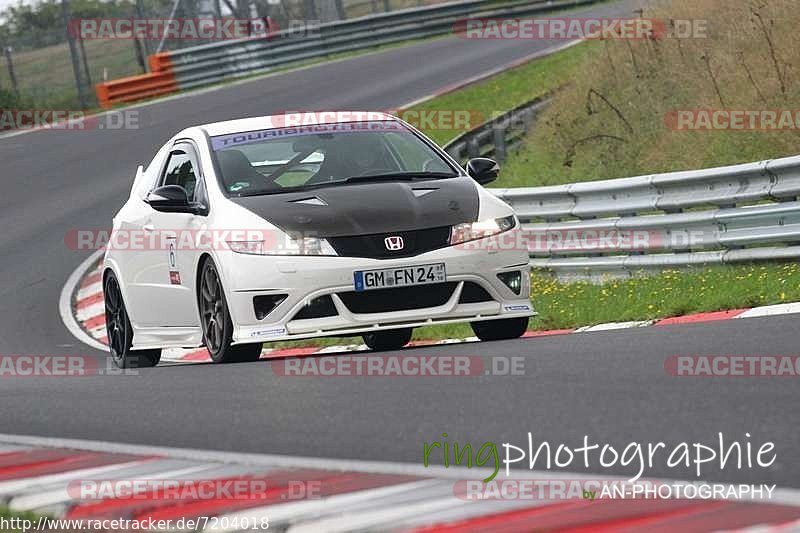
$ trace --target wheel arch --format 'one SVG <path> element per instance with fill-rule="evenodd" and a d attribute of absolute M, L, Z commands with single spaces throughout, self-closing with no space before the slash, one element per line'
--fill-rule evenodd
<path fill-rule="evenodd" d="M 203 252 L 198 258 L 194 274 L 194 287 L 196 299 L 198 306 L 198 312 L 199 310 L 200 285 L 203 268 L 206 262 L 210 260 L 213 261 L 213 258 L 211 254 L 207 252 Z"/>
<path fill-rule="evenodd" d="M 113 274 L 115 278 L 130 319 L 130 310 L 127 304 L 126 291 L 127 288 L 124 280 L 118 271 L 116 265 L 112 264 L 107 261 L 103 266 L 101 278 L 102 291 L 105 292 L 106 283 L 109 275 Z"/>

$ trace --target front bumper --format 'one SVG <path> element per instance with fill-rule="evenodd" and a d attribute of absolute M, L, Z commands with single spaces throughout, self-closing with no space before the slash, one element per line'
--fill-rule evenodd
<path fill-rule="evenodd" d="M 458 246 L 439 249 L 413 257 L 383 260 L 363 258 L 307 256 L 259 256 L 228 253 L 222 262 L 227 299 L 234 326 L 233 340 L 235 344 L 332 336 L 354 335 L 380 330 L 472 321 L 531 316 L 535 314 L 529 299 L 530 289 L 527 251 L 494 249 L 490 239 L 485 239 L 470 246 Z M 435 305 L 417 308 L 421 304 L 409 302 L 408 309 L 394 301 L 390 311 L 358 312 L 346 304 L 346 295 L 354 291 L 353 272 L 363 270 L 413 266 L 445 262 L 449 294 Z M 330 296 L 336 312 L 335 316 L 298 319 L 294 318 L 310 301 L 326 295 Z M 285 299 L 260 321 L 256 316 L 253 298 L 262 295 L 286 295 Z M 520 271 L 522 279 L 520 295 L 516 294 L 497 277 L 498 272 Z M 476 284 L 489 296 L 483 301 L 463 302 L 466 288 L 474 289 Z M 393 292 L 394 297 L 402 297 L 402 289 L 377 289 Z"/>

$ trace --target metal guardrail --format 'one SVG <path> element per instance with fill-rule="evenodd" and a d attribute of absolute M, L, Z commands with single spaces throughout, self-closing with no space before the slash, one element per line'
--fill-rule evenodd
<path fill-rule="evenodd" d="M 540 112 L 549 102 L 548 95 L 517 107 L 453 139 L 444 147 L 450 156 L 463 163 L 468 159 L 476 157 L 487 157 L 492 158 L 502 164 L 505 160 L 509 151 L 516 149 Z"/>
<path fill-rule="evenodd" d="M 534 267 L 552 270 L 562 279 L 629 275 L 643 270 L 692 265 L 800 258 L 800 156 L 786 158 L 725 167 L 531 188 L 490 189 L 492 193 L 513 206 L 524 227 L 523 242 L 507 244 L 527 247 Z M 493 157 L 503 163 L 508 152 L 518 144 L 551 97 L 547 96 L 522 105 L 455 138 L 444 147 L 454 159 L 462 162 L 473 157 Z"/>
<path fill-rule="evenodd" d="M 406 9 L 349 20 L 327 23 L 310 28 L 294 28 L 273 33 L 267 37 L 223 41 L 152 55 L 149 60 L 153 72 L 149 75 L 123 80 L 115 80 L 97 85 L 98 97 L 104 106 L 108 107 L 122 101 L 134 101 L 139 84 L 146 85 L 148 76 L 173 74 L 177 90 L 183 90 L 267 71 L 273 68 L 326 57 L 337 54 L 396 43 L 408 40 L 443 35 L 453 32 L 459 22 L 467 17 L 515 17 L 551 12 L 576 6 L 593 4 L 596 0 L 464 0 L 430 6 Z M 124 99 L 116 100 L 114 94 L 124 95 Z"/>
<path fill-rule="evenodd" d="M 402 41 L 451 33 L 458 21 L 467 16 L 519 16 L 592 3 L 596 0 L 500 0 L 469 0 L 368 16 L 348 21 L 323 24 L 311 29 L 308 35 L 297 29 L 278 32 L 269 39 L 249 39 L 237 41 L 227 41 L 170 52 L 169 58 L 180 89 L 187 89 L 238 76 L 245 76 L 279 66 Z"/>
<path fill-rule="evenodd" d="M 526 245 L 530 253 L 532 266 L 554 270 L 562 278 L 631 274 L 637 271 L 687 265 L 795 258 L 800 257 L 800 156 L 725 167 L 553 186 L 530 188 L 492 189 L 494 194 L 511 204 L 524 224 Z"/>

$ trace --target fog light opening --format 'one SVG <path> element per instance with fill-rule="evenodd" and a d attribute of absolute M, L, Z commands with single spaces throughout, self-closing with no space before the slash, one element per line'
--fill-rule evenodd
<path fill-rule="evenodd" d="M 324 295 L 313 299 L 306 304 L 293 318 L 293 320 L 314 319 L 330 317 L 339 315 L 330 295 Z"/>
<path fill-rule="evenodd" d="M 273 295 L 265 295 L 255 296 L 253 299 L 253 303 L 255 314 L 257 320 L 262 320 L 268 316 L 275 308 L 287 298 L 287 294 L 277 294 Z"/>
<path fill-rule="evenodd" d="M 520 271 L 511 271 L 497 274 L 497 276 L 511 291 L 517 295 L 520 295 L 522 287 L 522 275 Z"/>

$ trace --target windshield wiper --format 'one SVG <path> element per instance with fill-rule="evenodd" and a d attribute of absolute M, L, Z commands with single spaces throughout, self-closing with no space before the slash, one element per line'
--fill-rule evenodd
<path fill-rule="evenodd" d="M 454 178 L 460 176 L 457 174 L 452 174 L 444 172 L 403 172 L 399 172 L 361 176 L 355 176 L 344 179 L 298 186 L 263 190 L 247 191 L 242 191 L 235 196 L 240 197 L 244 197 L 270 195 L 304 191 L 351 183 L 375 181 L 403 181 L 424 180 Z"/>
<path fill-rule="evenodd" d="M 350 183 L 366 181 L 381 181 L 404 180 L 416 180 L 441 179 L 458 177 L 457 174 L 442 172 L 395 172 L 391 173 L 376 174 L 350 177 L 339 182 Z"/>

